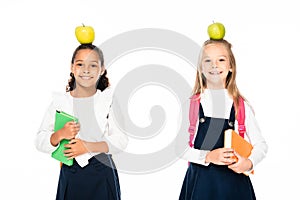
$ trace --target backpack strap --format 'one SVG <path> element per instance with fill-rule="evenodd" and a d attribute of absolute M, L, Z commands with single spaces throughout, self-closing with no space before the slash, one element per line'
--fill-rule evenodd
<path fill-rule="evenodd" d="M 190 101 L 189 116 L 189 120 L 190 124 L 188 130 L 189 134 L 190 132 L 189 142 L 189 146 L 192 147 L 193 147 L 193 142 L 195 134 L 197 124 L 199 117 L 200 96 L 200 95 L 201 94 L 196 94 L 191 97 Z M 240 136 L 244 138 L 244 133 L 246 132 L 245 121 L 245 111 L 244 100 L 241 96 L 239 99 L 239 105 L 237 117 L 238 125 L 238 131 Z"/>
<path fill-rule="evenodd" d="M 196 94 L 192 96 L 190 100 L 189 117 L 189 119 L 190 125 L 188 131 L 190 134 L 189 143 L 190 147 L 193 147 L 193 142 L 195 134 L 197 123 L 197 122 L 199 118 L 199 112 L 200 98 L 200 94 Z"/>
<path fill-rule="evenodd" d="M 245 111 L 244 100 L 241 96 L 239 99 L 239 106 L 237 115 L 238 127 L 238 131 L 240 136 L 244 138 L 244 133 L 246 132 L 245 121 Z"/>

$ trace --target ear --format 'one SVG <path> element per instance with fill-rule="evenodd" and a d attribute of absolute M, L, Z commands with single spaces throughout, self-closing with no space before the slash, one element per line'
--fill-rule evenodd
<path fill-rule="evenodd" d="M 74 73 L 74 65 L 72 64 L 71 63 L 70 68 L 71 72 Z"/>
<path fill-rule="evenodd" d="M 104 64 L 101 68 L 100 76 L 102 76 L 104 73 L 106 69 L 105 65 Z"/>

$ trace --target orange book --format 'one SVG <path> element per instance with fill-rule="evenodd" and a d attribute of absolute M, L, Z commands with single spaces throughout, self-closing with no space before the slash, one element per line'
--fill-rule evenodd
<path fill-rule="evenodd" d="M 248 158 L 250 155 L 253 148 L 253 146 L 236 132 L 234 130 L 230 129 L 229 129 L 225 131 L 224 140 L 224 147 L 227 148 L 231 148 L 235 150 L 238 154 L 246 158 Z M 253 174 L 254 171 L 250 172 Z"/>
<path fill-rule="evenodd" d="M 234 149 L 237 153 L 244 157 L 248 158 L 250 155 L 253 148 L 251 144 L 243 138 L 237 133 L 233 130 L 231 129 L 229 129 L 225 131 L 224 142 L 224 147 L 226 148 L 230 148 Z"/>

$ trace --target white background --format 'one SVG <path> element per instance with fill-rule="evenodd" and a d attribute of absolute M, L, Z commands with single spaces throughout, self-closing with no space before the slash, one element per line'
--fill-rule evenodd
<path fill-rule="evenodd" d="M 145 1 L 93 1 L 89 0 L 41 1 L 2 0 L 0 4 L 0 92 L 1 140 L 0 147 L 1 157 L 0 172 L 1 190 L 0 199 L 55 199 L 59 170 L 59 164 L 47 155 L 36 151 L 34 144 L 35 136 L 53 91 L 63 91 L 68 78 L 71 56 L 78 43 L 74 35 L 74 28 L 82 23 L 93 26 L 96 32 L 95 44 L 100 44 L 108 39 L 123 32 L 141 28 L 159 28 L 172 30 L 182 34 L 201 44 L 207 39 L 206 28 L 213 20 L 223 22 L 227 31 L 225 38 L 232 43 L 238 66 L 238 76 L 237 80 L 239 88 L 251 103 L 254 108 L 264 136 L 269 144 L 269 151 L 265 160 L 257 166 L 255 175 L 251 177 L 258 199 L 268 200 L 277 199 L 296 199 L 299 187 L 296 183 L 299 178 L 297 162 L 299 158 L 297 145 L 299 141 L 299 98 L 297 94 L 299 83 L 299 40 L 300 32 L 299 13 L 295 1 L 220 1 L 163 1 L 159 0 Z M 187 165 L 186 161 L 177 161 L 176 163 L 158 172 L 142 175 L 119 173 L 123 200 L 177 199 L 179 194 Z"/>

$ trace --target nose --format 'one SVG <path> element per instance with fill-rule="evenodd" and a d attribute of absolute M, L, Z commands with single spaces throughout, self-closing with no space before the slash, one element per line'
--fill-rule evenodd
<path fill-rule="evenodd" d="M 212 63 L 212 68 L 217 68 L 218 66 L 217 65 L 217 61 L 212 61 L 211 65 Z"/>
<path fill-rule="evenodd" d="M 90 70 L 88 65 L 85 65 L 83 68 L 83 73 L 87 74 L 90 73 Z"/>

